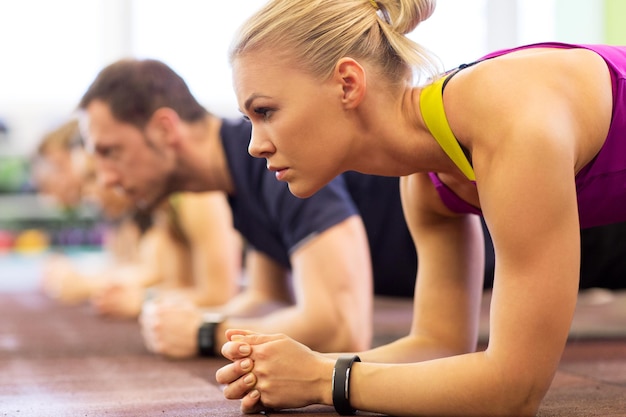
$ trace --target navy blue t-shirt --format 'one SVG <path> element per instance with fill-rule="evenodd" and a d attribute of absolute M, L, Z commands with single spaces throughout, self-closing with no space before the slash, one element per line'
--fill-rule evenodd
<path fill-rule="evenodd" d="M 399 178 L 368 175 L 355 172 L 347 172 L 342 175 L 349 193 L 364 223 L 368 238 L 372 261 L 372 269 L 374 280 L 374 294 L 381 295 L 403 297 L 413 297 L 417 270 L 417 256 L 415 247 L 404 217 L 400 195 Z"/>
<path fill-rule="evenodd" d="M 357 210 L 341 179 L 337 178 L 310 198 L 302 199 L 294 196 L 289 190 L 287 184 L 276 179 L 274 173 L 266 169 L 266 160 L 248 155 L 248 146 L 251 135 L 251 125 L 246 119 L 230 120 L 224 119 L 220 133 L 235 190 L 234 194 L 229 196 L 235 227 L 253 248 L 265 254 L 285 267 L 290 268 L 290 255 L 302 244 L 331 227 L 356 214 Z"/>

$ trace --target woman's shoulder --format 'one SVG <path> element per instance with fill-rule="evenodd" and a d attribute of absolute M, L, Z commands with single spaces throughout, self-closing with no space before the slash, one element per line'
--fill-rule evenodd
<path fill-rule="evenodd" d="M 586 49 L 533 48 L 516 51 L 502 56 L 486 60 L 461 71 L 452 78 L 446 87 L 444 98 L 447 114 L 452 128 L 455 132 L 467 132 L 468 136 L 495 129 L 494 133 L 501 133 L 497 129 L 507 130 L 517 125 L 522 126 L 526 129 L 533 125 L 541 129 L 543 120 L 549 127 L 555 116 L 578 115 L 589 110 L 589 105 L 597 104 L 599 108 L 604 108 L 603 104 L 611 90 L 611 82 L 607 67 L 602 58 L 594 52 Z M 458 138 L 463 141 L 463 134 L 457 133 Z"/>
<path fill-rule="evenodd" d="M 569 49 L 541 47 L 541 48 L 522 49 L 481 61 L 459 72 L 448 84 L 456 85 L 465 94 L 474 94 L 476 98 L 488 99 L 494 97 L 506 98 L 510 93 L 516 93 L 523 96 L 532 94 L 542 90 L 547 93 L 552 90 L 560 91 L 581 91 L 585 88 L 597 85 L 598 80 L 605 76 L 606 84 L 610 85 L 607 65 L 603 58 L 596 52 L 585 48 L 575 48 Z"/>

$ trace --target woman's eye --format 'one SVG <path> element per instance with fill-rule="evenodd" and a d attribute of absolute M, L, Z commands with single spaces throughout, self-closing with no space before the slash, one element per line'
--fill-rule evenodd
<path fill-rule="evenodd" d="M 271 115 L 272 111 L 270 108 L 262 107 L 258 108 L 257 107 L 254 111 L 255 113 L 260 115 L 263 116 L 264 119 L 268 119 Z"/>

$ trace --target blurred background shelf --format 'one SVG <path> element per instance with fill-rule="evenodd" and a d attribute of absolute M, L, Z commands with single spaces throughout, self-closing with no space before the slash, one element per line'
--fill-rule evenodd
<path fill-rule="evenodd" d="M 94 209 L 84 206 L 72 211 L 63 210 L 41 196 L 34 193 L 24 193 L 22 194 L 0 194 L 0 253 L 16 251 L 21 253 L 45 251 L 49 249 L 63 250 L 77 247 L 98 248 L 102 247 L 103 235 L 105 226 Z"/>
<path fill-rule="evenodd" d="M 6 252 L 16 250 L 20 252 L 33 252 L 55 248 L 79 246 L 102 246 L 102 225 L 97 212 L 94 208 L 84 205 L 72 210 L 67 210 L 57 205 L 51 200 L 37 193 L 31 178 L 30 158 L 27 156 L 5 155 L 0 154 L 0 252 Z"/>

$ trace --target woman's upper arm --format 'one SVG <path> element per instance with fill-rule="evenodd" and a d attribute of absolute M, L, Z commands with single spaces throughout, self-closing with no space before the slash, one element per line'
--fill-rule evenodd
<path fill-rule="evenodd" d="M 538 396 L 543 396 L 548 388 L 561 356 L 568 334 L 577 296 L 580 259 L 579 224 L 574 172 L 573 132 L 547 115 L 540 116 L 531 109 L 532 117 L 520 113 L 518 122 L 513 122 L 506 143 L 476 159 L 477 180 L 482 209 L 493 240 L 496 256 L 496 265 L 491 308 L 490 335 L 488 353 L 504 371 L 525 379 L 526 386 L 532 386 Z"/>
<path fill-rule="evenodd" d="M 484 239 L 479 217 L 475 215 L 460 215 L 452 213 L 444 206 L 427 174 L 419 173 L 401 179 L 402 202 L 406 220 L 418 253 L 418 270 L 414 303 L 414 312 L 411 334 L 416 339 L 424 358 L 446 356 L 473 351 L 476 347 L 478 332 L 478 317 L 482 295 L 484 268 Z"/>

